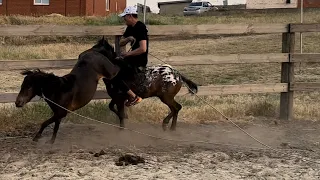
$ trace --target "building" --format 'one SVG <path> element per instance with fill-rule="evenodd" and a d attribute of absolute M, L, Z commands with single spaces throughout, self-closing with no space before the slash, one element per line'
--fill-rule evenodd
<path fill-rule="evenodd" d="M 115 13 L 122 13 L 124 9 L 125 9 L 127 4 L 127 0 L 101 0 L 105 2 L 106 2 L 106 15 L 112 14 Z M 93 1 L 98 1 L 96 0 L 90 0 Z"/>
<path fill-rule="evenodd" d="M 263 9 L 280 8 L 297 8 L 297 6 L 298 0 L 247 0 L 246 7 L 248 9 Z"/>
<path fill-rule="evenodd" d="M 139 13 L 143 13 L 144 11 L 144 5 L 143 4 L 137 3 L 137 12 Z M 146 13 L 151 13 L 151 11 L 150 7 L 146 5 Z"/>
<path fill-rule="evenodd" d="M 66 16 L 104 16 L 111 13 L 117 13 L 123 11 L 126 5 L 126 0 L 0 0 L 0 14 L 5 15 L 28 15 L 37 16 L 55 13 L 60 14 Z"/>
<path fill-rule="evenodd" d="M 205 0 L 209 2 L 213 5 L 219 6 L 223 6 L 224 4 L 224 6 L 231 5 L 241 5 L 246 4 L 246 0 Z"/>
<path fill-rule="evenodd" d="M 320 6 L 320 0 L 303 0 L 303 7 L 306 8 L 319 8 Z M 302 7 L 301 6 L 301 0 L 298 0 L 298 8 Z"/>
<path fill-rule="evenodd" d="M 179 0 L 181 1 L 177 1 L 159 2 L 158 5 L 159 10 L 160 8 L 159 14 L 164 15 L 183 15 L 184 6 L 185 7 L 189 6 L 189 4 L 193 1 L 191 0 Z"/>
<path fill-rule="evenodd" d="M 301 0 L 247 0 L 246 8 L 249 9 L 262 9 L 281 8 L 300 8 L 301 6 Z M 307 8 L 316 8 L 320 7 L 320 0 L 303 0 L 304 6 L 302 7 Z"/>

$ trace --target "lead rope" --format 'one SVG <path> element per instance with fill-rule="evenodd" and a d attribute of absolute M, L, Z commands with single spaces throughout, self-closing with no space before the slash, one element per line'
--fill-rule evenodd
<path fill-rule="evenodd" d="M 194 95 L 201 100 L 206 104 L 217 112 L 228 121 L 241 131 L 254 140 L 263 146 L 275 151 L 277 151 L 278 150 L 264 143 L 258 139 L 253 136 L 249 133 L 243 129 L 229 118 L 216 108 L 213 106 L 208 102 L 204 99 L 195 93 L 192 89 L 187 86 L 186 86 L 193 94 Z M 165 64 L 171 65 L 166 62 L 155 56 L 150 53 L 149 54 L 161 62 Z M 134 41 L 130 48 L 128 52 L 131 51 L 131 50 L 133 46 L 136 42 L 135 38 Z M 185 95 L 188 94 L 187 92 Z M 317 161 L 316 163 L 318 163 Z"/>
<path fill-rule="evenodd" d="M 105 122 L 101 121 L 88 117 L 82 115 L 72 111 L 56 103 L 48 98 L 42 93 L 42 96 L 39 97 L 41 98 L 48 101 L 52 103 L 58 107 L 65 110 L 70 113 L 91 121 L 97 122 L 98 123 L 103 124 L 117 128 L 126 130 L 139 134 L 150 137 L 156 139 L 171 141 L 176 142 L 180 142 L 195 143 L 199 143 L 217 145 L 221 145 L 238 147 L 239 149 L 239 146 L 230 144 L 226 144 L 216 143 L 204 141 L 197 141 L 179 140 L 159 137 L 148 134 L 135 130 L 123 127 Z M 249 148 L 252 149 L 261 150 L 265 150 L 265 148 Z"/>
<path fill-rule="evenodd" d="M 42 95 L 39 97 L 41 98 L 48 101 L 72 114 L 76 115 L 85 119 L 110 126 L 126 130 L 142 135 L 152 138 L 162 140 L 176 142 L 195 143 L 209 144 L 213 145 L 228 146 L 238 148 L 244 148 L 244 147 L 236 145 L 230 144 L 226 144 L 216 143 L 204 141 L 194 141 L 182 140 L 178 140 L 174 139 L 166 138 L 155 136 L 145 133 L 135 130 L 127 128 L 101 121 L 88 117 L 82 115 L 72 111 L 58 104 L 46 97 L 45 96 L 42 91 Z M 271 147 L 261 142 L 260 144 L 264 145 L 265 146 L 274 151 L 279 152 L 279 150 Z M 246 148 L 254 150 L 267 150 L 264 148 L 260 148 L 246 147 Z M 302 159 L 303 161 L 307 161 L 312 162 L 318 164 L 320 164 L 320 162 L 315 161 L 311 160 L 306 160 Z M 307 150 L 296 150 L 299 151 L 304 152 Z M 248 135 L 251 137 L 252 137 L 249 133 L 245 133 Z M 235 125 L 241 129 L 239 126 L 234 123 L 234 125 Z M 291 156 L 295 156 L 296 155 L 291 154 Z M 300 158 L 301 157 L 297 156 L 296 157 Z M 212 107 L 214 106 L 209 105 Z M 253 139 L 255 139 L 254 136 Z M 258 142 L 260 142 L 259 139 Z M 288 149 L 289 151 L 291 150 L 289 149 Z M 287 155 L 289 155 L 288 152 Z M 285 150 L 287 149 L 282 149 Z"/>
<path fill-rule="evenodd" d="M 217 112 L 226 119 L 226 120 L 230 122 L 239 129 L 251 138 L 255 140 L 255 141 L 268 148 L 273 149 L 272 147 L 264 143 L 253 136 L 247 132 L 234 122 L 231 120 L 225 115 L 216 108 L 209 103 L 205 100 L 196 94 L 192 89 L 187 86 L 186 86 L 193 94 L 194 95 L 204 102 L 206 104 L 216 111 Z M 159 58 L 149 53 L 149 54 L 157 59 L 163 63 L 167 64 L 169 64 Z"/>
<path fill-rule="evenodd" d="M 209 103 L 204 99 L 195 93 L 192 89 L 187 86 L 186 86 L 192 93 L 206 104 L 216 111 L 217 112 L 236 127 L 248 136 L 263 146 L 264 146 L 274 151 L 279 151 L 279 150 L 272 147 L 264 143 L 247 132 L 225 115 L 216 108 Z M 150 53 L 149 54 L 158 60 L 165 64 L 172 66 L 159 58 L 155 56 Z M 320 162 L 315 161 L 311 160 L 303 160 L 305 161 L 314 162 L 312 163 L 320 164 Z M 301 151 L 306 151 L 304 150 L 298 150 Z M 297 156 L 295 156 L 299 158 L 301 157 Z M 296 155 L 291 155 L 294 156 Z M 287 155 L 289 155 L 288 153 Z"/>
<path fill-rule="evenodd" d="M 187 86 L 186 86 L 192 93 L 206 104 L 216 111 L 217 112 L 236 127 L 248 136 L 260 144 L 270 149 L 276 150 L 275 149 L 268 145 L 264 143 L 247 132 L 225 115 L 216 108 L 209 103 L 205 100 L 196 94 L 192 89 Z M 161 62 L 165 64 L 171 65 L 166 62 L 155 56 L 150 53 L 149 54 Z M 134 42 L 131 46 L 128 52 L 132 49 L 133 45 L 137 42 L 136 41 L 134 38 Z"/>

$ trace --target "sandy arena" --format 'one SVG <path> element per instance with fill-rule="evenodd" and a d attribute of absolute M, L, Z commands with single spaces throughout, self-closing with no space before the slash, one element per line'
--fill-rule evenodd
<path fill-rule="evenodd" d="M 256 120 L 253 123 L 240 125 L 254 136 L 273 147 L 287 150 L 276 151 L 250 148 L 263 148 L 258 143 L 251 139 L 238 129 L 228 123 L 219 123 L 200 125 L 187 124 L 180 121 L 176 132 L 163 132 L 160 124 L 131 124 L 127 122 L 127 127 L 135 129 L 153 135 L 180 140 L 213 142 L 219 144 L 180 143 L 154 139 L 128 131 L 121 131 L 113 127 L 96 124 L 78 124 L 62 123 L 55 144 L 51 145 L 45 143 L 51 136 L 52 128 L 45 130 L 43 137 L 37 144 L 28 138 L 1 139 L 0 179 L 8 180 L 15 179 L 114 179 L 231 179 L 320 179 L 319 139 L 320 135 L 319 129 L 320 123 L 305 121 L 275 124 L 273 120 Z M 122 166 L 116 166 L 115 162 L 119 156 L 126 153 L 130 153 L 145 158 L 145 164 Z M 106 154 L 95 158 L 94 153 L 101 151 L 102 149 Z M 38 127 L 30 128 L 29 136 L 36 131 Z M 318 163 L 308 162 L 303 160 L 312 160 Z"/>
<path fill-rule="evenodd" d="M 127 131 L 121 131 L 113 127 L 97 124 L 74 124 L 62 122 L 54 145 L 44 143 L 52 136 L 52 129 L 48 128 L 44 131 L 42 139 L 37 143 L 32 141 L 32 136 L 38 130 L 38 126 L 30 127 L 15 135 L 26 135 L 28 138 L 4 138 L 6 134 L 0 134 L 0 180 L 57 180 L 102 179 L 177 180 L 225 180 L 250 179 L 257 180 L 264 179 L 271 180 L 320 179 L 320 123 L 306 120 L 294 120 L 288 123 L 275 123 L 274 119 L 256 118 L 249 122 L 243 121 L 240 126 L 263 142 L 275 148 L 283 150 L 276 151 L 256 148 L 265 148 L 228 122 L 220 122 L 210 118 L 205 119 L 215 121 L 210 124 L 186 123 L 192 121 L 191 117 L 184 119 L 179 117 L 176 132 L 162 132 L 161 124 L 146 122 L 138 124 L 134 121 L 126 120 L 126 127 L 156 136 L 178 140 L 191 141 L 182 143 L 155 139 Z M 170 42 L 154 43 L 150 48 L 155 55 L 186 55 L 230 53 L 259 53 L 280 52 L 281 46 L 281 34 L 246 37 L 211 39 L 193 39 L 186 41 L 177 40 Z M 187 70 L 182 71 L 201 85 L 218 84 L 230 84 L 280 82 L 280 65 L 277 69 L 272 66 L 263 67 L 251 65 L 245 68 L 239 69 L 232 66 L 225 68 L 210 67 Z M 16 46 L 6 51 L 15 54 L 27 54 L 47 52 L 49 57 L 55 59 L 58 53 L 63 54 L 67 48 L 73 47 L 68 52 L 75 53 L 60 58 L 75 57 L 78 53 L 90 46 L 59 45 L 30 47 L 23 51 Z M 300 117 L 318 119 L 318 93 L 299 100 L 295 109 Z M 3 71 L 0 80 L 2 92 L 17 92 L 23 77 L 16 71 Z M 115 161 L 122 155 L 127 153 L 142 156 L 145 160 L 145 164 L 122 166 L 116 166 Z M 305 69 L 306 75 L 297 77 L 301 81 L 307 82 L 319 78 L 319 67 L 312 69 Z M 243 98 L 237 106 L 240 110 L 241 103 L 252 102 L 252 98 Z M 70 70 L 54 70 L 55 75 L 63 75 Z M 316 36 L 312 36 L 308 45 L 312 42 L 318 47 Z M 230 101 L 221 98 L 224 107 L 229 107 Z M 150 112 L 162 117 L 160 111 L 150 110 Z M 102 150 L 106 153 L 98 157 L 93 156 Z M 212 143 L 196 143 L 192 141 L 203 141 Z M 202 111 L 191 111 L 196 113 L 203 115 Z M 152 109 L 160 109 L 155 104 Z M 185 48 L 194 43 L 191 49 Z M 105 89 L 100 83 L 99 88 Z"/>

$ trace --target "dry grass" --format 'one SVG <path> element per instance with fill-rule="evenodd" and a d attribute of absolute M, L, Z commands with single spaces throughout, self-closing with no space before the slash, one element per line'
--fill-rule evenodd
<path fill-rule="evenodd" d="M 215 54 L 242 53 L 270 53 L 281 52 L 281 34 L 223 37 L 216 36 L 212 37 L 186 37 L 185 41 L 178 38 L 170 40 L 164 40 L 158 37 L 150 42 L 150 53 L 159 57 L 178 55 Z M 92 46 L 98 37 L 67 38 L 57 37 L 19 37 L 11 38 L 5 37 L 0 46 L 0 59 L 39 59 L 46 58 L 50 59 L 71 58 L 76 58 L 79 53 Z M 175 67 L 200 85 L 217 84 L 232 84 L 251 83 L 280 82 L 280 63 L 266 64 L 224 65 L 200 66 L 183 66 Z M 278 117 L 279 109 L 279 94 L 253 94 L 251 95 L 233 95 L 204 97 L 214 106 L 228 116 L 240 120 L 249 120 L 253 117 L 261 116 L 268 117 Z M 240 23 L 263 22 L 269 23 L 280 22 L 297 22 L 299 15 L 280 13 L 266 17 L 258 14 L 248 15 L 244 17 L 190 17 L 186 18 L 176 17 L 163 17 L 157 16 L 153 19 L 160 24 L 217 23 Z M 0 129 L 9 131 L 21 128 L 28 124 L 42 121 L 50 116 L 50 111 L 47 106 L 41 103 L 37 103 L 21 109 L 5 107 L 0 111 Z M 179 117 L 179 121 L 200 122 L 223 120 L 218 113 L 195 97 L 177 97 L 177 100 L 184 106 Z M 130 121 L 138 121 L 161 122 L 168 112 L 168 108 L 157 99 L 151 98 L 129 110 Z M 317 120 L 320 116 L 318 109 L 320 100 L 318 92 L 308 93 L 297 92 L 295 96 L 294 105 L 294 117 L 300 119 Z M 0 17 L 0 24 L 8 23 L 14 24 L 14 18 L 19 19 L 16 24 L 36 24 L 42 23 L 69 24 L 77 23 L 81 24 L 85 21 L 105 21 L 105 18 L 62 18 L 58 20 L 54 18 L 45 18 L 15 17 L 9 21 L 4 19 L 9 17 Z M 90 117 L 114 123 L 118 123 L 115 115 L 110 112 L 104 102 L 95 102 L 77 111 Z M 296 66 L 296 81 L 313 82 L 319 79 L 320 65 L 316 64 L 304 64 Z M 0 92 L 17 92 L 23 77 L 16 71 L 4 72 L 0 78 L 1 87 Z M 304 37 L 304 52 L 320 52 L 320 37 L 318 33 L 306 33 Z M 320 13 L 314 12 L 309 12 L 305 16 L 307 22 L 319 22 Z M 80 123 L 85 121 L 71 114 L 66 120 Z M 60 75 L 66 74 L 70 69 L 63 70 L 47 70 Z M 297 36 L 296 52 L 300 52 L 299 43 L 299 37 Z M 104 89 L 103 83 L 99 83 L 99 89 Z M 100 23 L 92 23 L 98 25 Z"/>
<path fill-rule="evenodd" d="M 211 24 L 224 23 L 222 24 L 231 23 L 291 23 L 300 22 L 300 17 L 299 13 L 286 12 L 268 13 L 239 13 L 234 15 L 218 16 L 208 16 L 196 17 L 192 16 L 188 17 L 174 16 L 163 16 L 155 14 L 147 14 L 147 19 L 146 23 L 152 25 L 159 25 L 182 24 Z M 121 18 L 119 18 L 115 13 L 106 17 L 72 17 L 54 16 L 50 17 L 44 16 L 39 17 L 21 16 L 20 15 L 14 16 L 0 16 L 0 24 L 26 25 L 33 24 L 47 24 L 70 25 L 120 25 L 123 23 Z M 314 10 L 309 10 L 304 13 L 304 22 L 313 22 L 315 23 L 320 22 L 320 17 L 319 10 L 313 9 Z M 143 17 L 142 14 L 138 17 Z"/>
<path fill-rule="evenodd" d="M 236 122 L 251 121 L 256 117 L 278 117 L 279 113 L 279 94 L 255 94 L 251 95 L 239 95 L 217 96 L 203 97 L 212 105 L 224 114 Z M 3 132 L 13 132 L 32 126 L 38 128 L 33 124 L 38 124 L 52 115 L 51 111 L 45 103 L 32 103 L 21 109 L 17 109 L 10 106 L 2 107 L 0 114 L 0 130 Z M 177 97 L 176 100 L 184 106 L 179 115 L 178 121 L 192 123 L 208 123 L 226 120 L 216 111 L 199 99 L 195 97 Z M 136 107 L 129 108 L 128 113 L 130 122 L 147 122 L 160 124 L 170 110 L 159 100 L 155 98 L 148 98 L 142 103 L 135 106 Z M 295 94 L 294 109 L 294 115 L 297 120 L 318 120 L 320 113 L 318 109 L 319 105 L 319 92 L 305 94 L 299 93 Z M 75 112 L 102 121 L 118 125 L 119 122 L 116 116 L 108 110 L 108 104 L 109 100 L 93 102 L 81 109 Z M 90 121 L 69 113 L 64 122 L 83 123 L 94 123 Z"/>

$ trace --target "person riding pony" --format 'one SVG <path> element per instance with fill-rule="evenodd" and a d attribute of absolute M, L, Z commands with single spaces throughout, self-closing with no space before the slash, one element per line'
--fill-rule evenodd
<path fill-rule="evenodd" d="M 112 80 L 112 84 L 122 91 L 127 93 L 130 96 L 128 100 L 125 104 L 127 106 L 131 106 L 136 104 L 142 101 L 142 98 L 135 94 L 128 86 L 124 81 L 133 78 L 134 74 L 138 72 L 140 68 L 146 68 L 148 61 L 148 46 L 149 42 L 148 35 L 148 31 L 145 24 L 138 20 L 137 8 L 132 6 L 128 6 L 119 16 L 123 18 L 127 26 L 127 27 L 120 41 L 120 46 L 124 46 L 131 41 L 132 51 L 128 52 L 122 52 L 118 59 L 122 59 L 117 63 L 121 68 L 121 69 L 117 76 Z"/>

